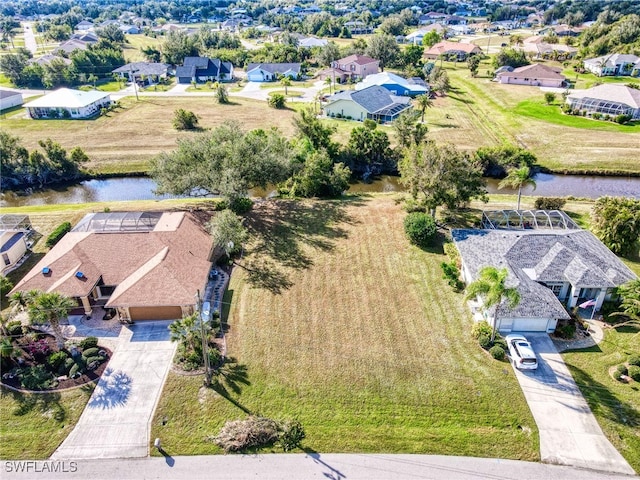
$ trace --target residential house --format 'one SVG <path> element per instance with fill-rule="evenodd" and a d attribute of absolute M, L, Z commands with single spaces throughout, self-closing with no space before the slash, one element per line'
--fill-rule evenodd
<path fill-rule="evenodd" d="M 640 56 L 629 54 L 613 54 L 584 60 L 584 69 L 598 76 L 640 76 Z"/>
<path fill-rule="evenodd" d="M 582 32 L 584 28 L 572 27 L 566 24 L 559 24 L 545 27 L 539 30 L 538 33 L 540 35 L 552 35 L 554 34 L 560 37 L 566 37 L 568 36 L 575 37 L 579 36 Z"/>
<path fill-rule="evenodd" d="M 218 59 L 212 59 L 205 57 L 186 57 L 183 62 L 183 65 L 176 68 L 176 76 L 178 79 L 178 83 L 187 84 L 195 81 L 198 83 L 210 81 L 228 81 L 233 79 L 233 65 L 229 62 L 224 62 Z"/>
<path fill-rule="evenodd" d="M 5 275 L 16 268 L 20 264 L 20 260 L 26 255 L 32 243 L 29 239 L 33 231 L 30 219 L 27 215 L 4 214 L 6 215 L 0 215 L 0 254 L 2 261 L 0 264 L 0 273 Z"/>
<path fill-rule="evenodd" d="M 168 77 L 171 66 L 168 64 L 163 63 L 141 62 L 132 62 L 113 70 L 112 73 L 116 73 L 122 78 L 126 78 L 130 81 L 133 81 L 134 77 L 140 81 L 150 85 Z"/>
<path fill-rule="evenodd" d="M 505 211 L 501 212 L 485 212 L 484 221 L 485 229 L 460 229 L 452 231 L 453 240 L 461 256 L 463 281 L 470 283 L 477 279 L 482 268 L 488 266 L 507 269 L 508 275 L 506 285 L 517 289 L 520 295 L 520 303 L 512 309 L 505 303 L 488 310 L 484 308 L 480 298 L 471 303 L 475 318 L 479 320 L 485 318 L 491 325 L 496 321 L 498 330 L 504 333 L 515 331 L 553 332 L 559 320 L 570 319 L 567 310 L 589 300 L 595 300 L 595 311 L 600 309 L 605 299 L 609 298 L 614 288 L 636 278 L 626 265 L 590 232 L 579 228 L 563 211 Z M 501 221 L 502 226 L 496 226 L 493 221 L 506 218 L 511 220 Z"/>
<path fill-rule="evenodd" d="M 328 40 L 324 39 L 320 39 L 313 37 L 308 37 L 306 38 L 302 38 L 298 40 L 298 48 L 302 48 L 325 47 L 328 43 Z"/>
<path fill-rule="evenodd" d="M 339 69 L 333 68 L 327 68 L 316 72 L 314 78 L 321 80 L 325 80 L 329 77 L 333 83 L 344 83 L 348 81 L 351 77 L 351 75 Z"/>
<path fill-rule="evenodd" d="M 66 65 L 72 65 L 72 60 L 56 55 L 50 54 L 46 54 L 34 59 L 30 59 L 28 63 L 34 63 L 42 66 L 46 65 L 50 65 L 53 61 L 62 61 Z"/>
<path fill-rule="evenodd" d="M 331 63 L 331 68 L 343 72 L 352 79 L 364 79 L 367 75 L 374 74 L 379 72 L 379 61 L 364 55 L 354 54 L 335 61 Z"/>
<path fill-rule="evenodd" d="M 95 90 L 91 91 L 86 91 L 74 90 L 66 88 L 61 88 L 25 104 L 31 118 L 35 119 L 48 118 L 62 118 L 79 119 L 88 118 L 99 114 L 101 109 L 111 106 L 110 93 Z"/>
<path fill-rule="evenodd" d="M 560 73 L 560 68 L 549 67 L 541 64 L 532 64 L 513 69 L 513 71 L 504 71 L 497 74 L 495 78 L 499 83 L 506 84 L 511 84 L 561 88 L 567 79 Z"/>
<path fill-rule="evenodd" d="M 430 48 L 424 52 L 423 56 L 427 59 L 438 59 L 442 58 L 449 59 L 453 59 L 456 61 L 465 61 L 470 56 L 482 53 L 482 50 L 477 45 L 461 42 L 442 41 L 435 44 Z"/>
<path fill-rule="evenodd" d="M 78 40 L 82 42 L 89 43 L 89 44 L 98 42 L 99 38 L 96 34 L 90 31 L 82 31 L 84 32 L 75 33 L 70 36 L 70 40 Z"/>
<path fill-rule="evenodd" d="M 74 30 L 79 31 L 87 31 L 92 30 L 94 29 L 94 25 L 92 22 L 86 21 L 82 21 L 75 25 Z"/>
<path fill-rule="evenodd" d="M 348 21 L 344 23 L 344 27 L 348 29 L 350 33 L 354 35 L 365 34 L 369 34 L 373 33 L 373 27 L 368 25 L 361 21 Z"/>
<path fill-rule="evenodd" d="M 435 23 L 421 28 L 409 34 L 404 37 L 404 42 L 416 45 L 422 45 L 425 34 L 426 35 L 432 31 L 434 31 L 443 37 L 445 37 L 447 32 L 446 28 L 442 25 L 438 23 Z"/>
<path fill-rule="evenodd" d="M 0 89 L 0 111 L 22 105 L 23 101 L 22 93 L 18 91 L 9 90 L 5 89 Z"/>
<path fill-rule="evenodd" d="M 522 47 L 524 52 L 539 59 L 551 59 L 561 61 L 573 58 L 579 50 L 575 47 L 558 43 L 554 44 L 546 43 L 543 36 L 532 36 L 524 40 Z"/>
<path fill-rule="evenodd" d="M 72 231 L 67 233 L 13 289 L 11 293 L 35 289 L 47 292 L 56 292 L 76 299 L 81 314 L 91 315 L 95 307 L 114 308 L 121 320 L 135 320 L 179 319 L 194 312 L 197 290 L 204 290 L 211 267 L 212 240 L 203 225 L 190 214 L 183 212 L 111 212 L 86 215 Z"/>
<path fill-rule="evenodd" d="M 609 84 L 605 83 L 585 90 L 576 90 L 567 96 L 566 102 L 573 111 L 584 112 L 589 115 L 596 113 L 603 115 L 617 116 L 618 115 L 630 115 L 632 119 L 636 120 L 640 119 L 640 90 L 629 87 L 623 84 Z"/>
<path fill-rule="evenodd" d="M 390 122 L 394 120 L 404 111 L 411 108 L 410 98 L 397 96 L 391 93 L 386 89 L 378 85 L 374 85 L 364 89 L 355 91 L 345 91 L 332 95 L 328 100 L 328 104 L 324 106 L 325 115 L 334 118 L 343 118 L 363 121 L 366 119 L 370 119 L 381 122 Z"/>
<path fill-rule="evenodd" d="M 265 82 L 274 81 L 281 77 L 285 76 L 294 79 L 298 79 L 301 75 L 301 63 L 250 63 L 247 67 L 247 80 L 255 82 Z"/>
<path fill-rule="evenodd" d="M 141 28 L 140 28 L 136 25 L 123 25 L 118 28 L 125 34 L 135 35 L 143 33 Z"/>
<path fill-rule="evenodd" d="M 419 16 L 419 25 L 427 25 L 433 23 L 440 22 L 447 17 L 447 14 L 438 12 L 427 12 L 429 13 Z"/>
<path fill-rule="evenodd" d="M 355 85 L 356 90 L 363 90 L 373 85 L 377 85 L 386 89 L 395 95 L 415 97 L 416 96 L 429 93 L 429 87 L 424 84 L 414 83 L 414 81 L 389 72 L 382 72 L 373 75 L 369 75 L 361 82 L 360 82 Z"/>
<path fill-rule="evenodd" d="M 74 51 L 77 50 L 86 50 L 91 43 L 89 42 L 82 41 L 78 39 L 69 39 L 61 44 L 53 50 L 53 54 L 62 53 L 69 55 Z"/>

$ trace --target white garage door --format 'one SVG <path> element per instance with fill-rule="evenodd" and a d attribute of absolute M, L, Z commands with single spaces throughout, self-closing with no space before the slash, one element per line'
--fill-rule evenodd
<path fill-rule="evenodd" d="M 547 328 L 548 319 L 524 319 L 514 319 L 512 331 L 521 332 L 546 332 Z"/>

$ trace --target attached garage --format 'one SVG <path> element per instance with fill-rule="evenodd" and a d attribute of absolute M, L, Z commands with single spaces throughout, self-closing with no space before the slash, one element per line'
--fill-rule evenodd
<path fill-rule="evenodd" d="M 151 306 L 149 307 L 129 307 L 130 319 L 134 321 L 147 320 L 169 320 L 182 318 L 182 310 L 180 306 Z"/>
<path fill-rule="evenodd" d="M 554 332 L 558 320 L 553 319 L 539 318 L 516 318 L 514 319 L 502 319 L 500 323 L 500 330 L 506 332 Z"/>

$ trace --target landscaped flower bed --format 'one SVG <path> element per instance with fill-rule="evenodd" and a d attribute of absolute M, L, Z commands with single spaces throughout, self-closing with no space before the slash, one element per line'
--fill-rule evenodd
<path fill-rule="evenodd" d="M 96 337 L 88 337 L 80 341 L 67 341 L 62 348 L 58 348 L 56 340 L 53 336 L 28 327 L 13 325 L 0 342 L 2 369 L 1 384 L 16 389 L 34 391 L 49 391 L 69 388 L 93 382 L 99 378 L 106 367 L 111 351 L 99 345 Z"/>

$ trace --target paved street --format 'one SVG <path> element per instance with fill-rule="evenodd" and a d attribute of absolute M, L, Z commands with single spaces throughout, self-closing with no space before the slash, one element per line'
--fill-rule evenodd
<path fill-rule="evenodd" d="M 401 480 L 405 479 L 462 480 L 490 479 L 497 480 L 526 480 L 530 479 L 553 480 L 620 480 L 632 477 L 553 465 L 509 460 L 419 455 L 343 454 L 316 454 L 227 455 L 180 457 L 171 457 L 169 446 L 167 456 L 142 459 L 90 460 L 79 460 L 75 463 L 42 461 L 28 465 L 4 461 L 0 462 L 0 475 L 4 480 L 35 479 L 129 480 L 146 479 L 195 480 L 201 479 L 232 480 L 273 480 L 286 479 L 307 480 Z M 55 468 L 60 472 L 63 468 L 68 473 L 51 473 Z"/>
<path fill-rule="evenodd" d="M 525 333 L 538 357 L 539 365 L 537 370 L 522 371 L 514 369 L 539 430 L 541 457 L 542 461 L 547 462 L 605 471 L 629 474 L 635 473 L 625 460 L 604 435 L 559 353 L 547 334 L 539 333 Z"/>
<path fill-rule="evenodd" d="M 51 457 L 55 460 L 65 459 L 79 461 L 83 459 L 142 457 L 148 456 L 150 424 L 176 349 L 176 344 L 169 341 L 168 321 L 148 322 L 139 322 L 134 325 L 122 328 L 115 351 L 107 367 L 74 429 Z"/>

